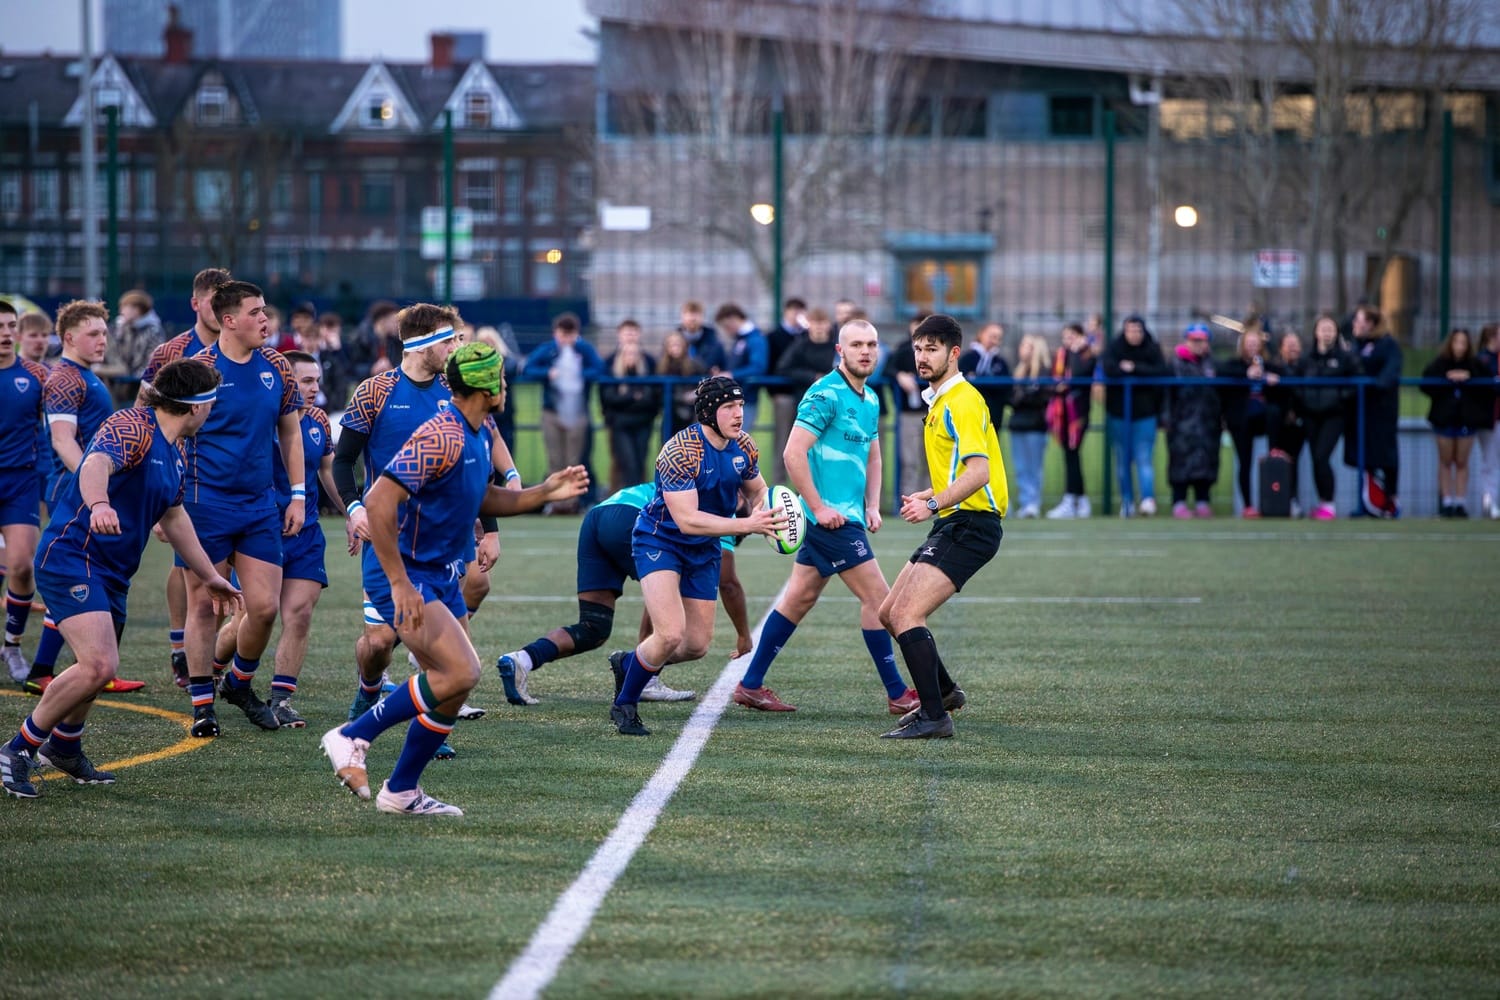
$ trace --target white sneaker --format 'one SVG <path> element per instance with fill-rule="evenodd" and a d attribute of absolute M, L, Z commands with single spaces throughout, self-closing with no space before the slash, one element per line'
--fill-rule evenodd
<path fill-rule="evenodd" d="M 1040 507 L 1034 503 L 1021 507 L 1017 515 L 1018 519 L 1035 519 L 1040 517 Z"/>
<path fill-rule="evenodd" d="M 1060 503 L 1046 514 L 1047 519 L 1072 519 L 1076 517 L 1076 497 L 1071 494 L 1066 494 Z"/>
<path fill-rule="evenodd" d="M 368 800 L 370 796 L 366 763 L 366 752 L 370 746 L 369 742 L 361 739 L 352 739 L 342 734 L 340 725 L 325 733 L 321 740 L 322 748 L 334 767 L 336 776 L 343 785 L 359 798 Z"/>
<path fill-rule="evenodd" d="M 0 659 L 3 659 L 13 681 L 20 683 L 25 681 L 29 675 L 30 667 L 19 645 L 14 645 L 7 643 L 0 650 Z"/>
<path fill-rule="evenodd" d="M 639 701 L 672 702 L 693 700 L 696 696 L 695 691 L 674 689 L 664 684 L 658 675 L 651 678 L 643 689 Z"/>
<path fill-rule="evenodd" d="M 1089 499 L 1086 495 L 1080 495 L 1076 497 L 1074 511 L 1074 517 L 1081 519 L 1091 518 L 1091 503 Z"/>
<path fill-rule="evenodd" d="M 1157 512 L 1157 504 L 1153 497 L 1146 497 L 1141 500 L 1138 507 L 1138 512 L 1140 516 L 1147 517 L 1153 517 Z"/>
<path fill-rule="evenodd" d="M 387 812 L 412 816 L 464 816 L 463 811 L 459 807 L 444 803 L 425 794 L 420 787 L 404 792 L 393 792 L 388 789 L 388 782 L 383 782 L 382 787 L 376 798 L 378 810 Z"/>
<path fill-rule="evenodd" d="M 486 709 L 465 702 L 459 709 L 456 716 L 460 720 L 471 721 L 483 718 L 487 713 Z"/>

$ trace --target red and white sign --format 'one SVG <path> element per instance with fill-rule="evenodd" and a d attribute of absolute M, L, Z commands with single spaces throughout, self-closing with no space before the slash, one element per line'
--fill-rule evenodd
<path fill-rule="evenodd" d="M 1300 251 L 1280 249 L 1264 249 L 1256 251 L 1254 258 L 1253 285 L 1258 288 L 1294 288 L 1300 285 L 1302 259 Z"/>

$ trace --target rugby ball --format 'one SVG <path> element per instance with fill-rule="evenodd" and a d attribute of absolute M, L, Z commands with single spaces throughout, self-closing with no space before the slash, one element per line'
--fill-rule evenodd
<path fill-rule="evenodd" d="M 768 490 L 767 499 L 768 508 L 785 512 L 787 519 L 784 527 L 773 535 L 763 536 L 774 550 L 782 554 L 793 554 L 798 551 L 804 539 L 806 528 L 806 519 L 802 503 L 794 491 L 784 485 L 774 485 Z"/>

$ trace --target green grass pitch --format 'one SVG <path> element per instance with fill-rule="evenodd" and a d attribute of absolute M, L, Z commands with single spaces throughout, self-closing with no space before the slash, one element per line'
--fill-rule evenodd
<path fill-rule="evenodd" d="M 1500 534 L 1487 524 L 1130 521 L 1010 524 L 998 558 L 931 622 L 943 654 L 970 696 L 953 740 L 916 744 L 876 740 L 892 721 L 857 631 L 857 608 L 834 582 L 767 679 L 799 712 L 768 717 L 730 705 L 695 766 L 545 994 L 550 997 L 1494 996 L 1500 993 L 1500 571 Z M 330 545 L 331 572 L 297 703 L 310 728 L 265 734 L 221 703 L 225 735 L 185 754 L 121 769 L 115 787 L 80 787 L 50 779 L 39 801 L 1 800 L 0 995 L 8 997 L 482 997 L 498 981 L 672 746 L 694 706 L 643 704 L 650 739 L 619 738 L 607 721 L 608 668 L 599 653 L 550 665 L 533 678 L 538 707 L 508 707 L 491 664 L 475 697 L 491 714 L 456 728 L 457 760 L 429 766 L 426 789 L 468 811 L 462 820 L 414 820 L 382 814 L 339 789 L 317 741 L 348 705 L 360 602 L 355 564 Z M 484 661 L 572 618 L 574 518 L 506 521 L 494 593 L 474 625 Z M 122 674 L 151 682 L 145 694 L 103 700 L 187 710 L 168 676 L 161 588 L 167 553 L 154 542 L 132 595 Z M 101 704 L 85 743 L 100 764 L 169 747 L 184 736 L 175 722 Z M 763 615 L 791 563 L 754 538 L 739 550 L 754 620 Z M 705 690 L 723 669 L 731 638 L 723 613 L 710 657 L 668 671 L 669 683 Z M 889 578 L 920 539 L 918 530 L 896 523 L 873 539 Z M 617 615 L 615 645 L 633 640 L 641 604 L 633 584 Z M 372 780 L 388 774 L 402 733 L 393 729 L 371 751 Z M 29 701 L 0 696 L 5 730 L 20 723 Z"/>

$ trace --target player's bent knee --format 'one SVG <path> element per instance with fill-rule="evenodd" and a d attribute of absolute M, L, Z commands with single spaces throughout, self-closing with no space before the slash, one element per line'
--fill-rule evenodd
<path fill-rule="evenodd" d="M 614 610 L 594 602 L 579 600 L 580 619 L 577 624 L 565 627 L 564 631 L 573 639 L 575 653 L 587 652 L 601 647 L 609 638 L 612 632 Z"/>

